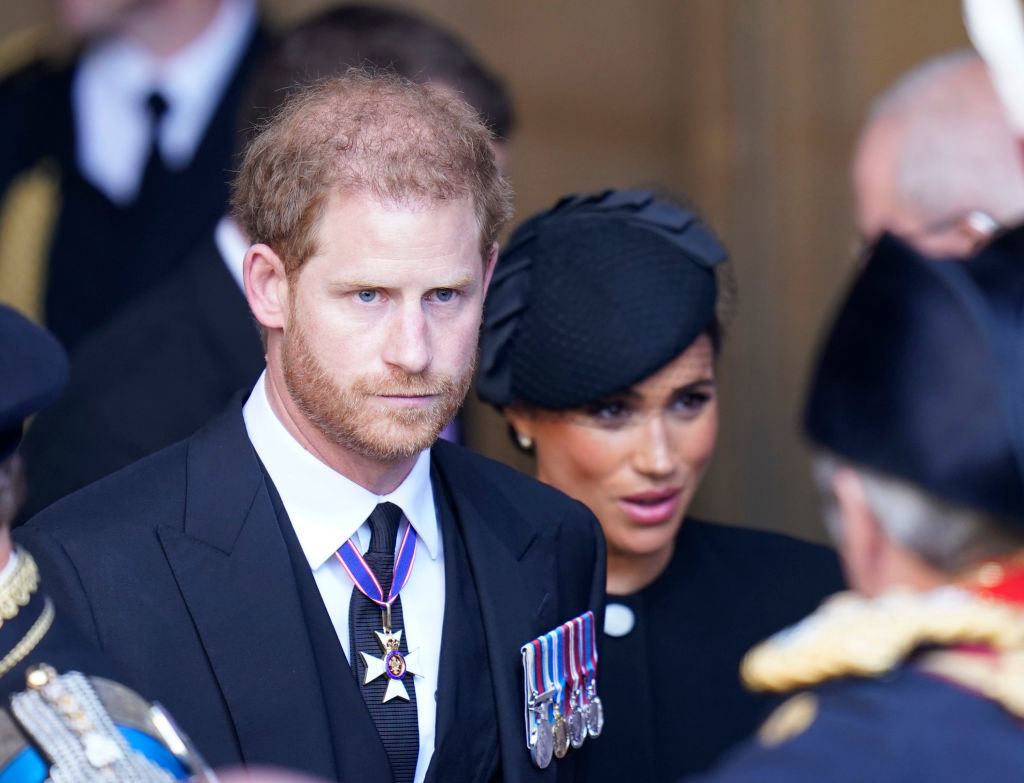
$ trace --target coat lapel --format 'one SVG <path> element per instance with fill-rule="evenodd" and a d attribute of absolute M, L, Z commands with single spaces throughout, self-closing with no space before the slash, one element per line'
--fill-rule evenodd
<path fill-rule="evenodd" d="M 523 682 L 520 646 L 557 625 L 556 611 L 554 547 L 536 546 L 537 540 L 550 533 L 537 529 L 508 502 L 500 491 L 493 491 L 476 470 L 470 481 L 454 462 L 457 452 L 440 442 L 434 448 L 435 465 L 441 480 L 446 487 L 460 525 L 471 573 L 478 593 L 497 712 L 503 779 L 511 783 L 556 779 L 557 763 L 542 771 L 531 765 L 525 741 L 523 715 Z"/>
<path fill-rule="evenodd" d="M 246 435 L 238 407 L 192 438 L 188 452 L 185 530 L 163 527 L 157 532 L 220 687 L 236 731 L 243 760 L 247 763 L 269 763 L 334 778 L 335 768 L 319 680 L 288 555 L 256 457 Z"/>

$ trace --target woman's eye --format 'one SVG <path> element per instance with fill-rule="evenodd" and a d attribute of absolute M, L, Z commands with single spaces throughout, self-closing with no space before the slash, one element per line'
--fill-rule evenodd
<path fill-rule="evenodd" d="M 586 415 L 601 422 L 613 423 L 623 420 L 628 414 L 628 408 L 622 401 L 606 401 L 591 405 L 586 408 Z"/>
<path fill-rule="evenodd" d="M 377 292 L 372 290 L 366 289 L 358 292 L 358 297 L 361 302 L 368 303 L 373 302 L 377 296 Z"/>
<path fill-rule="evenodd" d="M 452 289 L 442 288 L 436 290 L 434 294 L 436 300 L 440 302 L 450 302 L 454 297 L 456 292 Z"/>
<path fill-rule="evenodd" d="M 673 402 L 673 407 L 678 411 L 689 413 L 697 412 L 703 408 L 711 398 L 711 395 L 705 392 L 693 391 L 688 391 L 680 394 Z"/>

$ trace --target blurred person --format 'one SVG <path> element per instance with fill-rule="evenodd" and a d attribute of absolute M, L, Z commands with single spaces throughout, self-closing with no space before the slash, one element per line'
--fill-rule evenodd
<path fill-rule="evenodd" d="M 600 616 L 604 582 L 604 548 L 596 522 L 586 508 L 526 476 L 436 438 L 460 405 L 471 380 L 484 296 L 497 253 L 496 237 L 511 211 L 511 191 L 495 164 L 491 135 L 472 108 L 446 87 L 356 72 L 298 91 L 249 144 L 234 185 L 235 216 L 251 240 L 242 269 L 248 302 L 265 338 L 266 368 L 243 407 L 238 401 L 194 435 L 62 499 L 17 531 L 61 590 L 55 597 L 118 666 L 165 703 L 211 763 L 275 765 L 334 780 L 389 781 L 529 779 L 531 761 L 523 737 L 522 644 L 587 610 Z M 577 753 L 556 763 L 551 780 L 583 779 L 587 755 Z"/>
<path fill-rule="evenodd" d="M 190 434 L 227 405 L 237 392 L 250 389 L 263 368 L 263 352 L 242 288 L 242 262 L 248 242 L 236 221 L 225 215 L 178 272 L 83 343 L 73 362 L 71 385 L 62 399 L 33 423 L 24 448 L 31 483 L 25 517 L 78 488 Z M 507 141 L 514 127 L 513 109 L 506 88 L 458 38 L 431 22 L 405 11 L 360 4 L 333 8 L 309 18 L 285 34 L 260 63 L 248 87 L 239 120 L 239 141 L 246 140 L 273 115 L 291 92 L 318 79 L 339 75 L 355 64 L 387 69 L 414 80 L 443 84 L 458 90 L 479 113 L 494 135 L 493 143 L 499 162 L 508 158 Z"/>
<path fill-rule="evenodd" d="M 1017 229 L 960 264 L 927 258 L 895 238 L 884 236 L 850 290 L 830 330 L 810 385 L 803 426 L 818 452 L 815 471 L 825 499 L 825 515 L 852 591 L 833 598 L 813 615 L 756 647 L 743 662 L 746 684 L 763 691 L 795 692 L 760 729 L 756 739 L 705 780 L 717 783 L 803 781 L 1012 781 L 1024 763 L 1024 482 L 1022 316 L 1024 297 L 1024 231 Z"/>
<path fill-rule="evenodd" d="M 1017 139 L 1010 126 L 985 63 L 971 50 L 943 54 L 911 70 L 874 101 L 857 145 L 852 170 L 858 229 L 866 244 L 876 240 L 885 230 L 901 237 L 929 256 L 956 257 L 969 255 L 1003 226 L 1015 225 L 1024 219 L 1024 168 Z"/>
<path fill-rule="evenodd" d="M 647 191 L 609 191 L 598 194 L 568 197 L 519 226 L 502 255 L 486 302 L 478 396 L 503 410 L 519 446 L 535 453 L 538 478 L 589 506 L 601 523 L 608 549 L 606 622 L 600 666 L 608 722 L 593 751 L 592 781 L 666 781 L 709 766 L 722 752 L 751 733 L 772 703 L 743 690 L 735 676 L 741 658 L 754 640 L 813 609 L 822 597 L 842 587 L 836 558 L 827 549 L 777 534 L 707 523 L 686 515 L 714 449 L 718 427 L 717 362 L 722 332 L 717 313 L 717 272 L 727 252 L 692 212 Z"/>
<path fill-rule="evenodd" d="M 41 308 L 45 321 L 68 350 L 134 298 L 179 267 L 182 257 L 212 228 L 226 207 L 237 114 L 242 90 L 258 51 L 265 46 L 255 0 L 58 0 L 58 16 L 80 43 L 71 61 L 34 61 L 0 83 L 0 150 L 0 192 L 15 199 L 17 177 L 38 170 L 56 177 L 55 214 L 45 258 L 0 258 L 2 279 L 33 276 L 44 286 L 43 301 L 21 304 Z M 23 231 L 24 225 L 7 226 L 8 231 Z"/>
<path fill-rule="evenodd" d="M 24 495 L 24 480 L 18 451 L 24 420 L 59 396 L 68 375 L 66 355 L 55 338 L 13 309 L 0 304 L 0 488 L 0 759 L 0 779 L 7 781 L 71 780 L 82 783 L 116 780 L 163 783 L 174 780 L 206 780 L 205 764 L 189 750 L 189 745 L 162 711 L 111 678 L 111 667 L 95 649 L 79 637 L 49 599 L 31 552 L 11 542 L 10 524 Z"/>

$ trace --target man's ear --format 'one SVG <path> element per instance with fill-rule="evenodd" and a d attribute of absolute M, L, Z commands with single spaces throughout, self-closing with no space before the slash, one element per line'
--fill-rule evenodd
<path fill-rule="evenodd" d="M 845 467 L 836 472 L 832 481 L 832 487 L 838 506 L 840 529 L 839 549 L 848 582 L 851 587 L 869 596 L 874 594 L 882 567 L 888 539 L 880 527 L 866 496 L 863 481 L 855 470 Z"/>
<path fill-rule="evenodd" d="M 488 258 L 485 265 L 484 287 L 483 289 L 485 296 L 488 289 L 496 264 L 498 257 L 498 252 L 499 246 L 497 242 L 494 242 L 490 249 Z"/>
<path fill-rule="evenodd" d="M 254 244 L 248 250 L 244 260 L 243 277 L 246 296 L 251 310 L 259 323 L 269 329 L 282 329 L 287 321 L 288 295 L 288 281 L 283 262 L 274 250 L 265 244 Z"/>

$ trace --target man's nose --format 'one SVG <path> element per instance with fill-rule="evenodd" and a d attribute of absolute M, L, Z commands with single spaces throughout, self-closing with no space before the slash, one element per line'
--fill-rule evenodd
<path fill-rule="evenodd" d="M 420 301 L 399 303 L 389 315 L 390 322 L 383 354 L 383 358 L 386 363 L 399 368 L 410 374 L 418 374 L 423 372 L 429 367 L 432 357 L 427 321 Z"/>

